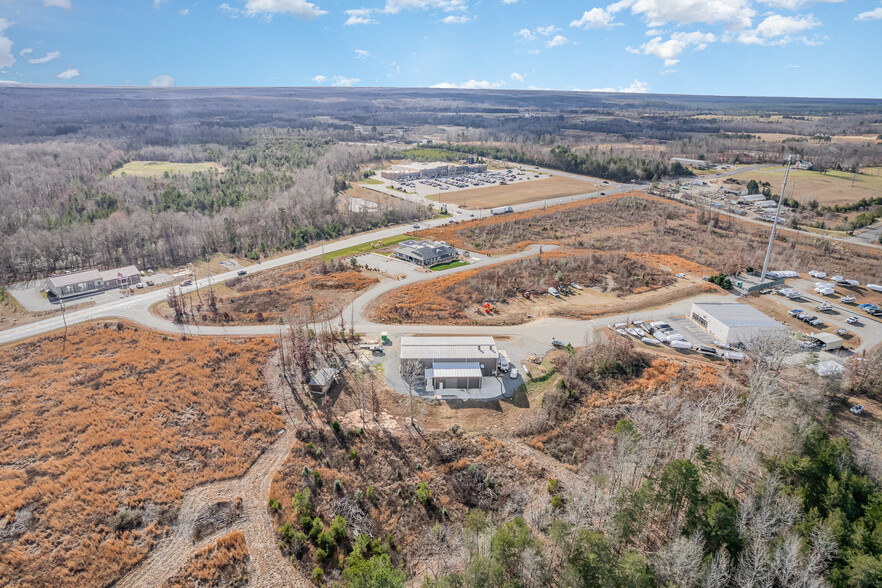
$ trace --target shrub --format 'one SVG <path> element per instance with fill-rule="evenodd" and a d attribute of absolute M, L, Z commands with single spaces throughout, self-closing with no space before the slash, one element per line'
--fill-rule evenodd
<path fill-rule="evenodd" d="M 321 548 L 317 548 L 314 553 L 314 557 L 317 562 L 322 563 L 327 560 L 328 556 L 328 552 Z"/>
<path fill-rule="evenodd" d="M 349 459 L 357 463 L 359 459 L 359 454 L 357 450 L 355 449 L 351 449 L 348 455 Z"/>
<path fill-rule="evenodd" d="M 338 420 L 334 419 L 331 423 L 331 426 L 334 431 L 334 432 L 339 434 L 341 430 L 341 426 Z"/>
<path fill-rule="evenodd" d="M 292 500 L 292 506 L 297 516 L 304 515 L 312 515 L 313 511 L 313 505 L 311 500 L 312 494 L 311 490 L 309 488 L 305 488 L 302 492 L 297 492 Z"/>
<path fill-rule="evenodd" d="M 312 578 L 313 582 L 317 585 L 321 585 L 324 573 L 321 567 L 315 567 L 312 572 Z"/>
<path fill-rule="evenodd" d="M 564 500 L 560 494 L 556 494 L 551 497 L 550 503 L 553 509 L 561 509 L 564 505 Z"/>
<path fill-rule="evenodd" d="M 323 530 L 316 539 L 316 545 L 327 553 L 329 554 L 333 551 L 336 542 L 331 531 Z"/>
<path fill-rule="evenodd" d="M 417 499 L 426 507 L 431 503 L 432 499 L 432 493 L 428 486 L 427 482 L 422 482 L 417 486 L 416 493 Z"/>
<path fill-rule="evenodd" d="M 313 471 L 313 476 L 314 482 L 316 486 L 320 486 L 322 484 L 322 480 L 321 475 L 319 471 Z"/>
<path fill-rule="evenodd" d="M 113 520 L 113 528 L 119 532 L 123 532 L 140 527 L 143 521 L 143 511 L 137 510 L 124 510 L 116 514 Z"/>
<path fill-rule="evenodd" d="M 365 490 L 365 495 L 368 500 L 370 500 L 373 498 L 374 490 L 373 486 L 368 486 Z"/>
<path fill-rule="evenodd" d="M 339 543 L 346 538 L 347 532 L 346 519 L 342 516 L 338 515 L 331 524 L 330 533 L 336 543 Z"/>
<path fill-rule="evenodd" d="M 547 492 L 552 495 L 556 494 L 559 489 L 559 480 L 554 478 L 549 479 L 547 486 Z"/>
<path fill-rule="evenodd" d="M 276 499 L 271 497 L 268 501 L 268 506 L 271 512 L 277 512 L 282 508 L 282 504 Z"/>
<path fill-rule="evenodd" d="M 340 480 L 338 479 L 337 478 L 334 482 L 334 488 L 335 492 L 339 492 L 338 493 L 342 491 L 342 484 Z"/>

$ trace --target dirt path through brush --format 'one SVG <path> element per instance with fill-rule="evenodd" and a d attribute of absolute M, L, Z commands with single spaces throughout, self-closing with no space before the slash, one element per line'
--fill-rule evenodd
<path fill-rule="evenodd" d="M 161 540 L 144 561 L 120 581 L 116 586 L 128 588 L 141 587 L 149 588 L 161 586 L 188 562 L 200 548 L 211 543 L 221 536 L 237 530 L 244 532 L 249 555 L 248 577 L 249 585 L 257 587 L 312 586 L 284 557 L 278 548 L 273 523 L 267 508 L 267 501 L 273 476 L 288 454 L 295 439 L 293 430 L 289 428 L 260 456 L 242 477 L 202 485 L 191 489 L 184 496 L 177 521 L 173 525 L 170 535 Z M 242 501 L 241 511 L 232 523 L 222 524 L 197 541 L 192 538 L 198 522 L 214 504 L 235 503 L 239 497 Z"/>

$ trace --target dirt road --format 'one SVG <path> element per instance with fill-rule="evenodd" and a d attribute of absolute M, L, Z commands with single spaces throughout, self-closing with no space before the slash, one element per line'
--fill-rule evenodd
<path fill-rule="evenodd" d="M 276 441 L 260 456 L 242 477 L 196 486 L 184 495 L 179 515 L 168 536 L 161 540 L 144 561 L 120 581 L 117 586 L 127 588 L 143 587 L 150 588 L 161 586 L 188 562 L 200 548 L 233 531 L 240 530 L 244 532 L 249 556 L 248 575 L 250 587 L 308 587 L 312 586 L 282 554 L 277 545 L 273 522 L 267 508 L 267 502 L 273 476 L 288 454 L 295 439 L 293 430 L 289 428 L 279 435 Z M 216 505 L 225 503 L 234 504 L 241 498 L 241 510 L 231 523 L 221 522 L 196 542 L 193 538 L 197 526 L 205 521 L 207 513 Z"/>

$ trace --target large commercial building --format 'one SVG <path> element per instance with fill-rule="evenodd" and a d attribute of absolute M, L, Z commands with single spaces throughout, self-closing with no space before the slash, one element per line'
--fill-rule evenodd
<path fill-rule="evenodd" d="M 48 289 L 58 299 L 93 293 L 117 287 L 129 287 L 140 282 L 140 271 L 133 265 L 102 271 L 94 269 L 51 277 L 48 280 Z"/>
<path fill-rule="evenodd" d="M 410 359 L 419 361 L 424 366 L 427 389 L 435 390 L 452 389 L 480 389 L 483 377 L 496 375 L 500 355 L 493 337 L 402 337 L 400 356 L 402 361 Z"/>
<path fill-rule="evenodd" d="M 705 329 L 718 340 L 727 344 L 746 344 L 753 338 L 768 333 L 787 333 L 787 327 L 761 312 L 746 304 L 736 303 L 693 303 L 692 307 L 691 318 Z"/>
<path fill-rule="evenodd" d="M 419 241 L 413 240 L 408 240 L 400 243 L 396 249 L 395 256 L 399 259 L 421 266 L 430 266 L 448 262 L 456 259 L 458 255 L 457 249 L 444 242 L 432 242 L 424 240 Z"/>
<path fill-rule="evenodd" d="M 395 181 L 410 181 L 419 179 L 444 177 L 486 172 L 487 168 L 486 164 L 462 164 L 439 162 L 426 163 L 417 162 L 411 163 L 394 165 L 388 170 L 380 171 L 380 177 Z"/>

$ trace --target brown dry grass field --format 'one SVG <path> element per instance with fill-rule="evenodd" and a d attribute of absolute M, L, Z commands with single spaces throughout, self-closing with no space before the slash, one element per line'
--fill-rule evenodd
<path fill-rule="evenodd" d="M 829 206 L 859 201 L 864 198 L 874 198 L 882 196 L 882 177 L 870 174 L 857 174 L 835 171 L 829 171 L 824 174 L 808 170 L 791 170 L 788 180 L 787 196 L 804 204 L 813 199 L 823 206 Z M 769 182 L 774 193 L 780 193 L 785 171 L 773 171 L 757 170 L 733 175 L 732 177 L 746 182 L 753 179 L 759 182 Z M 852 179 L 855 180 L 852 188 Z"/>
<path fill-rule="evenodd" d="M 354 269 L 344 261 L 327 263 L 320 261 L 310 260 L 236 278 L 214 288 L 218 299 L 218 318 L 208 310 L 206 289 L 200 289 L 202 300 L 195 294 L 187 297 L 187 307 L 189 312 L 191 298 L 193 311 L 189 320 L 200 323 L 251 324 L 273 322 L 296 315 L 310 318 L 310 322 L 332 319 L 362 291 L 377 283 L 378 279 L 364 270 Z M 168 319 L 174 318 L 167 302 L 163 301 L 154 306 L 155 312 Z"/>
<path fill-rule="evenodd" d="M 496 217 L 452 224 L 417 232 L 417 236 L 446 241 L 455 246 L 492 255 L 509 253 L 534 243 L 548 243 L 613 252 L 649 252 L 660 255 L 672 255 L 688 261 L 728 273 L 762 265 L 768 239 L 768 227 L 722 217 L 713 213 L 702 213 L 683 204 L 635 192 Z M 880 283 L 882 272 L 878 251 L 871 248 L 828 240 L 820 236 L 808 235 L 782 229 L 778 233 L 776 246 L 773 250 L 771 266 L 804 272 L 821 267 L 836 267 L 837 272 L 854 276 L 863 283 Z"/>
<path fill-rule="evenodd" d="M 505 186 L 495 186 L 447 192 L 430 196 L 430 199 L 445 203 L 451 203 L 465 206 L 471 208 L 490 208 L 498 206 L 513 205 L 542 200 L 593 192 L 601 189 L 601 184 L 568 177 L 552 176 L 548 178 L 525 181 Z"/>
<path fill-rule="evenodd" d="M 0 349 L 0 576 L 2 583 L 20 586 L 107 586 L 138 562 L 174 520 L 183 492 L 197 483 L 241 475 L 285 425 L 267 394 L 261 367 L 275 346 L 268 338 L 231 339 L 203 337 L 195 339 L 160 334 L 124 323 L 109 322 L 80 325 L 70 331 L 66 343 L 61 332 Z"/>
<path fill-rule="evenodd" d="M 249 556 L 243 531 L 236 531 L 219 538 L 209 545 L 200 549 L 193 558 L 186 566 L 164 584 L 163 588 L 237 588 L 247 586 L 248 582 L 247 572 Z"/>

